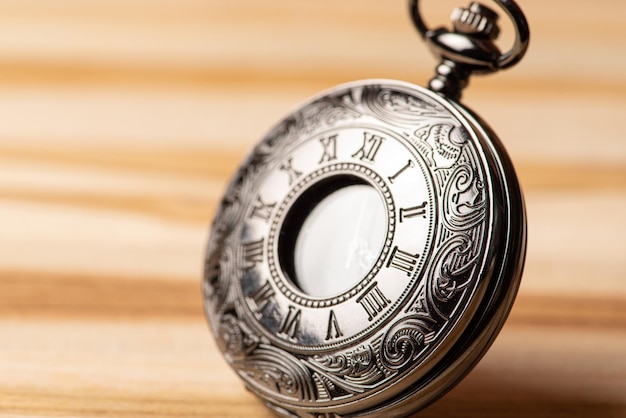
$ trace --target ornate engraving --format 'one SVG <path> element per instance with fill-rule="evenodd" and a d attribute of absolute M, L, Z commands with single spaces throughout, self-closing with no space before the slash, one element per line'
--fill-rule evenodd
<path fill-rule="evenodd" d="M 441 117 L 445 109 L 434 101 L 426 97 L 419 97 L 414 94 L 403 91 L 399 89 L 391 89 L 373 85 L 364 87 L 362 99 L 364 104 L 369 108 L 371 112 L 381 119 L 390 123 L 408 124 L 410 125 L 422 122 L 429 119 Z"/>
<path fill-rule="evenodd" d="M 344 94 L 333 97 L 325 97 L 315 102 L 304 110 L 302 114 L 302 122 L 301 133 L 307 134 L 324 126 L 333 126 L 339 122 L 347 120 L 351 120 L 359 118 L 362 114 L 355 105 L 351 94 Z"/>
<path fill-rule="evenodd" d="M 384 379 L 386 376 L 382 370 L 378 367 L 377 360 L 377 353 L 373 346 L 368 344 L 360 346 L 351 351 L 335 354 L 320 356 L 314 356 L 308 363 L 311 368 L 315 371 L 323 387 L 323 391 L 329 398 L 335 398 L 339 396 L 346 396 L 347 393 L 356 394 L 365 392 L 367 388 Z"/>
<path fill-rule="evenodd" d="M 410 89 L 405 85 L 380 85 L 365 84 L 340 89 L 305 106 L 276 126 L 255 149 L 228 188 L 212 227 L 205 264 L 204 287 L 205 307 L 220 348 L 232 366 L 252 390 L 266 398 L 283 415 L 333 417 L 333 411 L 319 415 L 308 412 L 313 407 L 322 409 L 338 401 L 355 402 L 364 397 L 376 397 L 381 389 L 408 378 L 411 372 L 424 365 L 428 366 L 434 349 L 451 331 L 470 304 L 481 280 L 481 270 L 486 262 L 486 239 L 491 219 L 485 169 L 481 163 L 481 148 L 454 114 L 436 99 L 418 89 Z M 390 213 L 388 235 L 375 265 L 361 281 L 344 293 L 326 298 L 315 298 L 301 293 L 282 278 L 276 247 L 281 233 L 281 219 L 304 189 L 337 173 L 349 174 L 367 181 L 380 192 Z M 331 129 L 353 129 L 358 124 L 380 128 L 380 132 L 394 132 L 411 147 L 411 159 L 405 157 L 389 165 L 388 172 L 380 173 L 373 166 L 374 156 L 381 161 L 389 140 L 381 147 L 382 139 L 366 150 L 368 137 L 359 137 L 346 152 L 348 163 L 341 160 L 341 141 Z M 425 221 L 429 215 L 438 221 L 428 233 L 434 235 L 427 254 L 418 255 L 415 249 L 394 244 L 399 228 Z M 281 199 L 271 195 L 258 199 L 261 180 L 270 170 L 279 170 L 286 160 L 299 174 Z M 419 170 L 415 161 L 420 160 L 432 189 L 397 208 L 392 190 Z M 369 287 L 376 285 L 380 270 L 392 271 L 396 280 L 405 280 L 406 292 L 394 299 L 385 293 L 363 312 L 359 305 L 367 296 Z M 353 317 L 339 325 L 336 313 L 344 303 L 360 309 L 365 321 L 381 321 L 377 329 L 360 334 L 347 330 Z M 318 321 L 323 342 L 328 342 L 319 352 L 291 349 L 285 340 L 307 339 L 310 322 Z M 315 164 L 314 170 L 287 159 L 287 154 L 307 140 L 317 145 L 311 157 Z M 267 228 L 266 236 L 241 237 L 249 232 L 243 225 L 252 213 L 253 221 Z M 271 315 L 274 297 L 284 299 L 281 317 Z M 259 259 L 260 249 L 244 245 L 260 241 L 267 259 Z M 363 165 L 349 160 L 356 150 L 359 158 L 371 157 Z M 358 337 L 335 346 L 349 331 Z M 275 326 L 277 336 L 269 335 L 264 326 Z M 245 292 L 241 289 L 244 281 L 255 283 Z M 387 309 L 395 309 L 395 316 L 386 315 Z M 421 267 L 423 258 L 429 262 Z"/>
<path fill-rule="evenodd" d="M 223 224 L 218 227 L 209 242 L 205 262 L 205 270 L 203 284 L 204 299 L 212 303 L 205 305 L 205 309 L 211 307 L 221 312 L 229 298 L 229 294 L 232 290 L 230 283 L 231 277 L 235 274 L 233 260 L 235 256 L 232 247 L 227 244 L 230 231 L 226 228 L 226 224 Z M 208 318 L 213 318 L 210 314 Z"/>
<path fill-rule="evenodd" d="M 486 203 L 484 192 L 484 182 L 478 178 L 475 168 L 466 163 L 461 163 L 454 168 L 447 183 L 446 190 L 446 195 L 443 201 L 444 209 L 444 219 L 447 227 L 454 231 L 469 230 L 484 220 Z"/>
<path fill-rule="evenodd" d="M 229 355 L 232 359 L 240 358 L 246 354 L 251 352 L 259 345 L 259 338 L 250 332 L 245 325 L 244 326 L 233 313 L 228 313 L 223 316 L 219 326 L 218 333 L 219 337 L 218 342 L 222 351 Z"/>
<path fill-rule="evenodd" d="M 349 93 L 332 97 L 328 96 L 321 98 L 296 112 L 276 126 L 254 150 L 252 159 L 249 164 L 256 167 L 262 167 L 276 158 L 276 147 L 286 148 L 314 131 L 333 126 L 340 122 L 354 120 L 359 118 L 363 115 L 358 111 L 351 94 Z"/>
<path fill-rule="evenodd" d="M 279 395 L 299 401 L 312 401 L 317 399 L 315 387 L 309 369 L 295 357 L 285 351 L 270 345 L 261 345 L 243 359 L 234 361 L 233 365 L 243 377 L 259 386 Z"/>
<path fill-rule="evenodd" d="M 432 274 L 428 276 L 425 292 L 422 296 L 424 300 L 420 301 L 423 310 L 426 305 L 431 320 L 441 324 L 448 321 L 452 312 L 456 309 L 459 301 L 459 293 L 465 291 L 470 284 L 473 278 L 472 274 L 476 268 L 476 254 L 473 254 L 473 247 L 467 235 L 456 235 L 447 241 L 436 254 L 433 264 Z"/>
<path fill-rule="evenodd" d="M 423 350 L 432 340 L 433 335 L 432 331 L 428 325 L 424 320 L 418 317 L 405 317 L 389 327 L 383 337 L 381 347 L 381 363 L 390 370 L 403 370 L 409 365 L 415 362 L 420 356 Z"/>
<path fill-rule="evenodd" d="M 422 153 L 427 161 L 435 168 L 442 169 L 446 169 L 452 167 L 458 160 L 461 154 L 462 148 L 469 138 L 464 129 L 445 123 L 439 123 L 416 130 L 415 135 L 419 140 L 417 147 Z"/>

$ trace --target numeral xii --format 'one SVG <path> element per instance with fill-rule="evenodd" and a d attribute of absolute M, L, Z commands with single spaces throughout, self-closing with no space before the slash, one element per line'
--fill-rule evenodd
<path fill-rule="evenodd" d="M 384 138 L 378 135 L 372 134 L 364 131 L 363 136 L 363 143 L 361 147 L 352 155 L 353 158 L 357 158 L 363 161 L 373 163 L 379 150 L 381 146 L 384 141 Z"/>

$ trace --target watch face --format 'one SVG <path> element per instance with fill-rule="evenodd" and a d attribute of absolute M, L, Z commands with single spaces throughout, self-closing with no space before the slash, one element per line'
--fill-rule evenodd
<path fill-rule="evenodd" d="M 305 104 L 281 122 L 257 146 L 231 182 L 214 222 L 207 252 L 204 288 L 207 315 L 224 355 L 249 388 L 282 413 L 326 412 L 339 414 L 361 412 L 404 402 L 408 392 L 418 392 L 455 364 L 458 347 L 466 343 L 487 346 L 492 334 L 486 338 L 475 318 L 477 310 L 485 307 L 488 292 L 511 294 L 518 286 L 523 248 L 519 245 L 511 251 L 508 237 L 511 188 L 494 146 L 485 142 L 485 134 L 466 111 L 427 90 L 400 82 L 370 81 L 341 86 Z M 513 264 L 515 273 L 503 292 L 502 266 Z M 518 227 L 523 230 L 523 208 L 517 207 Z"/>

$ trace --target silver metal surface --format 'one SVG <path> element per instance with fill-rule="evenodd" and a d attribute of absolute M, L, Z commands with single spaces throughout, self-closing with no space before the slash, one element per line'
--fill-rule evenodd
<path fill-rule="evenodd" d="M 463 89 L 467 86 L 471 74 L 486 74 L 509 68 L 519 62 L 527 51 L 530 39 L 530 34 L 527 20 L 518 5 L 513 0 L 494 0 L 512 21 L 516 40 L 509 51 L 502 53 L 494 42 L 500 32 L 497 25 L 498 15 L 492 9 L 473 1 L 468 8 L 456 8 L 452 14 L 453 31 L 443 28 L 430 29 L 423 20 L 419 7 L 419 0 L 409 0 L 410 13 L 416 28 L 435 56 L 441 60 L 436 70 L 438 74 L 429 82 L 429 88 L 454 100 L 459 100 Z"/>
<path fill-rule="evenodd" d="M 471 111 L 443 96 L 412 84 L 388 80 L 367 80 L 340 86 L 314 97 L 276 125 L 258 144 L 231 181 L 213 223 L 206 256 L 203 290 L 207 317 L 224 356 L 249 389 L 280 415 L 293 417 L 404 416 L 432 402 L 459 381 L 482 356 L 505 321 L 519 285 L 525 255 L 526 225 L 523 200 L 512 165 L 498 139 Z M 309 295 L 296 271 L 294 249 L 304 223 L 317 206 L 335 192 L 359 184 L 377 192 L 384 208 L 385 226 L 382 248 L 367 249 L 368 267 L 361 276 L 333 289 L 345 289 Z M 337 229 L 317 231 L 330 242 L 323 255 L 309 254 L 321 263 L 334 254 Z M 471 29 L 467 19 L 459 18 L 456 27 L 493 34 L 497 31 L 487 20 Z M 356 251 L 362 248 L 359 242 L 347 240 Z M 342 255 L 361 256 L 341 247 Z M 474 6 L 472 13 L 487 13 Z"/>

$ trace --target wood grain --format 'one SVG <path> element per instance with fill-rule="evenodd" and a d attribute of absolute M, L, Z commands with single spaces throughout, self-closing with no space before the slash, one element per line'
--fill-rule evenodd
<path fill-rule="evenodd" d="M 409 24 L 404 1 L 345 0 L 341 2 L 188 0 L 5 0 L 0 3 L 0 256 L 0 417 L 271 417 L 270 412 L 244 388 L 222 359 L 203 318 L 200 285 L 203 252 L 209 223 L 228 178 L 253 143 L 280 117 L 311 94 L 338 83 L 361 78 L 397 78 L 424 84 L 436 64 Z M 526 59 L 511 72 L 474 79 L 463 100 L 490 122 L 510 151 L 525 191 L 529 220 L 529 248 L 522 288 L 507 324 L 487 355 L 459 386 L 417 417 L 626 417 L 626 260 L 623 242 L 626 235 L 626 151 L 622 123 L 626 108 L 626 3 L 602 0 L 587 6 L 564 0 L 519 0 L 532 26 L 532 46 Z M 444 22 L 456 1 L 423 2 L 429 22 Z M 511 42 L 510 28 L 504 23 L 503 49 Z"/>

